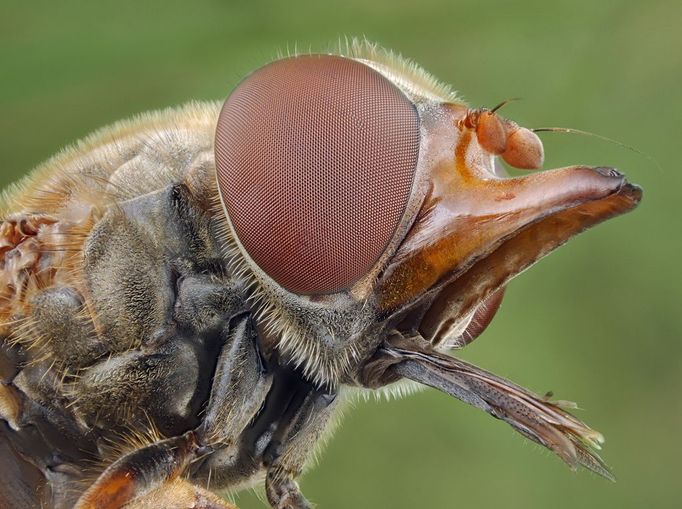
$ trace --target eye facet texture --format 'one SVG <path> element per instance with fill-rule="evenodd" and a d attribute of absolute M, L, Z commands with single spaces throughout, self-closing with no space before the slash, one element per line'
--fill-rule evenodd
<path fill-rule="evenodd" d="M 245 79 L 226 100 L 218 121 L 215 152 L 219 188 L 226 210 L 240 243 L 259 267 L 282 287 L 297 294 L 326 294 L 344 290 L 369 272 L 392 239 L 409 199 L 419 152 L 419 117 L 414 106 L 402 91 L 381 74 L 361 62 L 333 55 L 306 55 L 278 60 L 256 71 Z"/>

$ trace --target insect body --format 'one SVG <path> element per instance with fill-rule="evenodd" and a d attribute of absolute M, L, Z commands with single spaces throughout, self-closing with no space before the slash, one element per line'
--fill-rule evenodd
<path fill-rule="evenodd" d="M 516 168 L 536 169 L 543 165 L 542 145 L 535 134 L 485 109 L 473 110 L 417 68 L 375 49 L 355 47 L 345 55 L 307 55 L 280 59 L 252 73 L 231 93 L 224 105 L 198 103 L 146 116 L 105 129 L 51 160 L 5 195 L 0 243 L 0 474 L 6 483 L 0 506 L 14 508 L 231 507 L 215 494 L 265 480 L 268 501 L 275 508 L 309 508 L 295 480 L 351 389 L 388 390 L 407 379 L 440 389 L 503 420 L 525 436 L 551 449 L 571 466 L 582 465 L 609 478 L 609 471 L 596 454 L 602 436 L 550 401 L 446 353 L 475 339 L 493 318 L 509 279 L 585 228 L 636 207 L 642 192 L 613 169 L 577 166 L 515 178 L 501 177 L 494 168 L 497 155 Z"/>

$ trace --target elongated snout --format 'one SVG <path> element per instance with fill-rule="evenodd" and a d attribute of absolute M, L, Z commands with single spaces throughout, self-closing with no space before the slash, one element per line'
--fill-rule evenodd
<path fill-rule="evenodd" d="M 478 141 L 475 129 L 469 128 L 457 118 L 465 114 L 460 108 L 446 108 L 447 116 L 441 112 L 430 124 L 432 141 L 427 157 L 429 188 L 413 226 L 379 279 L 381 306 L 389 315 L 427 296 L 434 297 L 455 281 L 462 280 L 459 285 L 450 289 L 428 316 L 422 332 L 428 337 L 436 334 L 440 326 L 440 316 L 455 305 L 457 316 L 470 312 L 475 305 L 519 272 L 579 232 L 606 219 L 633 209 L 641 199 L 641 189 L 627 182 L 622 174 L 613 168 L 575 166 L 510 178 L 501 177 L 494 172 L 494 155 L 486 151 Z M 504 245 L 504 257 L 496 257 L 494 266 L 485 266 L 486 270 L 494 272 L 496 277 L 487 277 L 481 265 L 466 281 L 462 278 L 475 266 L 497 251 Z"/>

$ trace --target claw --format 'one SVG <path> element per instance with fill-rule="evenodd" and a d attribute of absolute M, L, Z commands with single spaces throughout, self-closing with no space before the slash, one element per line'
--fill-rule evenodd
<path fill-rule="evenodd" d="M 278 472 L 269 472 L 266 481 L 266 492 L 268 500 L 272 507 L 276 509 L 312 509 L 312 506 L 302 494 L 297 483 L 288 477 L 281 478 Z"/>

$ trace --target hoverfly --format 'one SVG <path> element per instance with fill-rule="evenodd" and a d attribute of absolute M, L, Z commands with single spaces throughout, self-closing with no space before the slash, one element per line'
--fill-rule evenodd
<path fill-rule="evenodd" d="M 263 482 L 272 508 L 310 508 L 295 480 L 344 401 L 359 391 L 393 390 L 409 382 L 436 388 L 485 411 L 559 455 L 566 462 L 611 477 L 597 453 L 602 437 L 558 404 L 448 354 L 477 338 L 494 316 L 509 280 L 576 234 L 604 220 L 634 209 L 642 192 L 614 169 L 576 166 L 510 178 L 499 174 L 497 156 L 513 167 L 532 170 L 543 166 L 543 146 L 534 132 L 500 116 L 495 109 L 473 109 L 415 65 L 378 48 L 357 43 L 341 54 L 309 54 L 280 58 L 251 73 L 231 92 L 224 104 L 198 103 L 146 115 L 102 129 L 44 164 L 4 195 L 0 236 L 0 466 L 2 508 L 227 508 L 219 493 Z"/>

